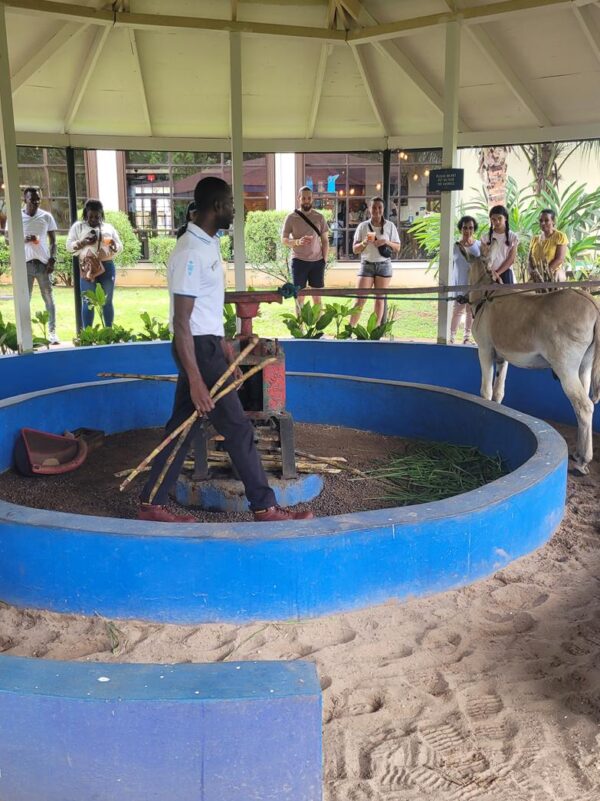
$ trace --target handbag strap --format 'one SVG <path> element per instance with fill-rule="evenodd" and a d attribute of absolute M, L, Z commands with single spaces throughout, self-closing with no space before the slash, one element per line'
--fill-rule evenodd
<path fill-rule="evenodd" d="M 299 215 L 316 233 L 320 237 L 322 234 L 313 222 L 303 213 L 299 210 L 295 208 L 295 213 Z"/>

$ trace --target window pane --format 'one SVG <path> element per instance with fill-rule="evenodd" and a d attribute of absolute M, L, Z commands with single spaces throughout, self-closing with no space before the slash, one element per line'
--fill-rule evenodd
<path fill-rule="evenodd" d="M 64 149 L 60 148 L 48 148 L 47 151 L 48 164 L 66 164 L 66 153 Z"/>
<path fill-rule="evenodd" d="M 76 166 L 76 171 L 75 175 L 76 181 L 76 192 L 77 198 L 83 199 L 87 197 L 88 192 L 85 169 Z"/>
<path fill-rule="evenodd" d="M 67 199 L 52 199 L 50 206 L 50 210 L 60 230 L 68 230 L 70 226 L 70 219 L 69 204 Z"/>
<path fill-rule="evenodd" d="M 168 153 L 164 151 L 141 151 L 131 150 L 126 152 L 126 159 L 128 163 L 137 164 L 168 164 Z"/>
<path fill-rule="evenodd" d="M 44 197 L 48 197 L 48 187 L 46 183 L 46 173 L 44 168 L 40 167 L 19 167 L 19 178 L 20 182 L 23 187 L 30 186 L 39 187 Z"/>
<path fill-rule="evenodd" d="M 51 196 L 68 196 L 68 189 L 67 172 L 66 167 L 52 167 L 48 169 L 50 180 L 50 192 Z"/>
<path fill-rule="evenodd" d="M 222 158 L 222 154 L 219 152 L 172 152 L 172 163 L 175 165 L 180 165 L 205 164 L 210 165 L 221 164 Z"/>
<path fill-rule="evenodd" d="M 25 146 L 25 147 L 17 147 L 18 160 L 19 164 L 39 164 L 43 163 L 43 149 L 41 148 Z"/>
<path fill-rule="evenodd" d="M 80 149 L 75 149 L 74 152 L 74 156 L 75 164 L 78 165 L 84 165 L 84 150 Z"/>

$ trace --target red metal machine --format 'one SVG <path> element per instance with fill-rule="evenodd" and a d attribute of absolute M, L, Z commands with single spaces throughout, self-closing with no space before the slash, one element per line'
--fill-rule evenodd
<path fill-rule="evenodd" d="M 239 391 L 243 407 L 254 425 L 259 449 L 279 448 L 281 452 L 282 479 L 296 478 L 295 449 L 293 419 L 285 408 L 286 398 L 285 385 L 285 354 L 277 339 L 260 338 L 255 348 L 240 364 L 242 371 L 247 370 L 268 357 L 275 357 L 276 361 L 266 365 L 264 369 L 244 383 Z M 225 302 L 234 304 L 241 323 L 240 333 L 234 339 L 233 346 L 237 355 L 253 334 L 252 321 L 258 315 L 261 303 L 282 303 L 283 297 L 279 292 L 261 292 L 235 291 L 226 293 Z M 208 459 L 209 441 L 214 435 L 209 427 L 199 433 L 194 444 L 195 461 L 194 480 L 203 480 L 208 477 Z"/>

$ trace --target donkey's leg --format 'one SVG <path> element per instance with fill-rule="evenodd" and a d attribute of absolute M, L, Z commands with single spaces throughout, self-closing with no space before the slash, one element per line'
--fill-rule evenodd
<path fill-rule="evenodd" d="M 588 398 L 590 394 L 591 378 L 594 350 L 593 344 L 585 353 L 579 368 L 579 377 Z"/>
<path fill-rule="evenodd" d="M 494 382 L 492 400 L 501 404 L 505 393 L 505 383 L 508 365 L 508 363 L 505 359 L 498 358 L 496 361 L 496 377 Z"/>
<path fill-rule="evenodd" d="M 478 351 L 481 373 L 481 388 L 480 393 L 483 398 L 491 401 L 492 397 L 495 367 L 493 351 L 480 345 Z"/>
<path fill-rule="evenodd" d="M 578 425 L 577 446 L 573 457 L 576 469 L 583 474 L 589 473 L 588 463 L 592 461 L 593 455 L 592 432 L 592 421 L 594 405 L 575 371 L 567 372 L 561 371 L 558 375 L 564 392 L 570 401 L 576 416 Z"/>

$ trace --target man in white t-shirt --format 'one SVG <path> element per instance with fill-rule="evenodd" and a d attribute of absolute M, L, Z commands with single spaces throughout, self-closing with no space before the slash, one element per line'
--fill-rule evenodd
<path fill-rule="evenodd" d="M 48 315 L 48 338 L 51 345 L 58 345 L 59 341 L 56 335 L 56 311 L 50 278 L 54 270 L 54 263 L 56 259 L 56 224 L 51 213 L 40 208 L 41 197 L 39 192 L 34 186 L 28 186 L 22 194 L 26 205 L 21 211 L 23 222 L 23 232 L 25 239 L 25 259 L 27 263 L 27 281 L 30 299 L 33 291 L 33 283 L 37 281 Z"/>
<path fill-rule="evenodd" d="M 57 225 L 52 215 L 40 208 L 41 197 L 37 188 L 27 187 L 24 191 L 24 206 L 22 213 L 29 294 L 31 299 L 34 283 L 36 279 L 49 316 L 48 327 L 50 344 L 59 344 L 56 332 L 56 315 L 50 276 L 54 270 L 56 251 L 56 235 Z"/>
<path fill-rule="evenodd" d="M 236 392 L 231 392 L 215 404 L 210 396 L 209 390 L 227 369 L 233 354 L 224 337 L 223 314 L 225 284 L 217 231 L 230 227 L 234 214 L 232 190 L 224 180 L 207 176 L 196 185 L 194 196 L 194 210 L 186 231 L 178 240 L 169 260 L 167 273 L 170 298 L 170 321 L 173 334 L 173 352 L 179 373 L 172 414 L 166 426 L 166 434 L 172 432 L 196 410 L 201 415 L 206 415 L 213 426 L 224 438 L 224 444 L 243 483 L 254 519 L 260 522 L 312 518 L 311 512 L 295 512 L 277 507 L 274 494 L 269 485 L 254 440 L 254 427 L 246 415 Z M 155 459 L 147 482 L 141 494 L 140 519 L 161 522 L 196 522 L 194 516 L 174 513 L 167 508 L 170 487 L 175 483 L 180 472 L 196 427 L 196 422 L 161 480 L 162 470 L 176 445 L 176 440 L 161 451 Z M 152 503 L 149 498 L 156 487 Z"/>

